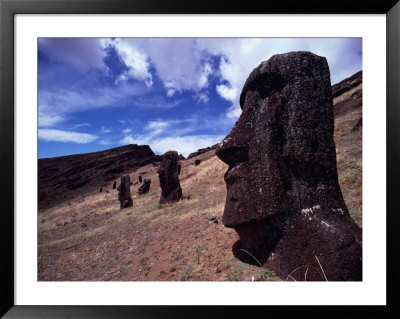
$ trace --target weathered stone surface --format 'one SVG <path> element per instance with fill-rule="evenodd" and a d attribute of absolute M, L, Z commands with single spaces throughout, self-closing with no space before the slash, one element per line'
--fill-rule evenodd
<path fill-rule="evenodd" d="M 138 179 L 139 183 L 142 183 L 142 176 L 139 176 Z"/>
<path fill-rule="evenodd" d="M 113 183 L 113 187 L 111 188 L 116 189 L 116 183 L 118 182 L 114 181 Z"/>
<path fill-rule="evenodd" d="M 362 279 L 361 244 L 361 230 L 350 217 L 338 183 L 335 146 L 333 138 L 334 121 L 329 69 L 326 59 L 309 52 L 293 52 L 285 54 L 275 55 L 252 71 L 245 83 L 240 98 L 242 113 L 232 130 L 216 149 L 216 155 L 230 167 L 225 174 L 227 196 L 222 222 L 225 226 L 234 228 L 241 238 L 232 248 L 236 257 L 255 263 L 253 256 L 261 263 L 276 270 L 281 277 L 285 278 L 289 275 L 297 280 L 310 280 L 325 280 L 324 272 L 329 281 Z"/>
<path fill-rule="evenodd" d="M 194 163 L 196 167 L 197 166 L 201 163 L 201 160 L 197 159 L 196 159 Z"/>
<path fill-rule="evenodd" d="M 150 189 L 151 179 L 144 179 L 143 183 L 138 190 L 139 195 L 142 195 L 148 193 Z"/>
<path fill-rule="evenodd" d="M 161 204 L 180 200 L 182 197 L 182 191 L 179 180 L 180 166 L 178 162 L 178 153 L 175 151 L 169 151 L 164 154 L 161 163 L 157 171 L 159 176 L 159 180 L 162 191 L 160 199 Z"/>
<path fill-rule="evenodd" d="M 120 202 L 120 209 L 121 209 L 133 206 L 133 202 L 130 193 L 130 184 L 131 184 L 129 175 L 125 175 L 121 177 L 121 183 L 118 187 L 118 199 Z"/>

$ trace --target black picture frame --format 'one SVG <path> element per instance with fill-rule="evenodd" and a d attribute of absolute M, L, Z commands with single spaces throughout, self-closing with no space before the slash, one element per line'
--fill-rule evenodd
<path fill-rule="evenodd" d="M 400 116 L 399 62 L 400 52 L 400 3 L 396 0 L 330 0 L 320 1 L 310 0 L 304 1 L 288 0 L 255 2 L 254 0 L 225 2 L 216 0 L 191 1 L 179 0 L 54 0 L 0 0 L 0 44 L 0 145 L 1 149 L 0 162 L 1 229 L 0 234 L 1 244 L 0 314 L 6 318 L 197 318 L 211 317 L 226 318 L 244 318 L 263 315 L 274 316 L 295 316 L 299 318 L 308 317 L 357 318 L 363 316 L 386 318 L 400 317 L 399 296 L 398 289 L 400 278 L 398 254 L 399 232 L 395 229 L 399 226 L 397 193 L 399 177 L 398 163 L 400 162 L 399 146 Z M 236 307 L 214 306 L 16 306 L 14 302 L 14 172 L 14 14 L 44 14 L 126 14 L 130 13 L 141 14 L 271 14 L 385 14 L 387 23 L 386 35 L 387 51 L 387 59 L 386 152 L 387 201 L 386 205 L 387 229 L 387 306 L 241 306 Z"/>

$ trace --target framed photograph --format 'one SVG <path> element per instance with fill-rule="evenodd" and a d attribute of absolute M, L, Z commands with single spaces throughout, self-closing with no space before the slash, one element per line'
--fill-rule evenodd
<path fill-rule="evenodd" d="M 271 4 L 186 3 L 181 1 L 1 1 L 1 103 L 0 112 L 3 215 L 2 283 L 1 314 L 6 317 L 198 317 L 206 315 L 285 314 L 303 317 L 326 315 L 347 317 L 374 312 L 385 319 L 399 314 L 395 291 L 398 273 L 394 243 L 398 242 L 396 192 L 398 150 L 400 6 L 395 0 L 382 3 L 351 1 L 340 6 L 336 0 L 323 3 L 287 1 Z"/>

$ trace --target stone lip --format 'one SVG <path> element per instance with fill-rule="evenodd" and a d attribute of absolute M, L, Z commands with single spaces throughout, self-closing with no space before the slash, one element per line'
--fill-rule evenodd
<path fill-rule="evenodd" d="M 160 204 L 177 201 L 182 198 L 182 190 L 180 184 L 179 177 L 181 166 L 179 163 L 179 157 L 177 151 L 167 151 L 162 157 L 162 161 L 160 165 L 157 170 L 159 176 L 159 180 L 161 189 Z"/>
<path fill-rule="evenodd" d="M 119 180 L 121 176 L 150 163 L 158 163 L 160 156 L 155 155 L 148 145 L 139 145 L 133 144 L 119 147 L 97 152 L 42 159 L 38 159 L 38 201 L 39 209 L 49 207 L 94 191 L 98 191 L 101 186 L 105 190 L 111 190 L 114 182 Z"/>

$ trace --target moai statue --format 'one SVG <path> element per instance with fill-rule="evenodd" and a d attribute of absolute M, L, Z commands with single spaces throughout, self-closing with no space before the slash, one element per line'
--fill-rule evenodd
<path fill-rule="evenodd" d="M 133 206 L 133 202 L 131 197 L 130 194 L 130 177 L 129 175 L 125 175 L 121 177 L 121 183 L 118 187 L 118 199 L 120 202 L 120 209 L 121 209 Z"/>
<path fill-rule="evenodd" d="M 142 183 L 142 176 L 139 175 L 138 179 L 139 183 Z"/>
<path fill-rule="evenodd" d="M 113 182 L 113 187 L 111 188 L 116 189 L 116 181 Z"/>
<path fill-rule="evenodd" d="M 138 190 L 139 195 L 142 195 L 148 193 L 150 189 L 151 179 L 144 179 L 144 182 L 143 183 Z"/>
<path fill-rule="evenodd" d="M 289 275 L 297 280 L 362 281 L 362 233 L 360 228 L 352 219 L 345 204 L 338 181 L 335 144 L 333 139 L 334 121 L 329 67 L 326 59 L 309 52 L 291 52 L 273 56 L 253 70 L 246 81 L 240 96 L 241 115 L 231 131 L 216 149 L 216 155 L 230 167 L 224 175 L 227 188 L 226 202 L 222 221 L 225 226 L 234 228 L 241 239 L 233 246 L 233 253 L 239 258 L 248 262 L 260 263 L 273 269 L 284 279 Z"/>
<path fill-rule="evenodd" d="M 179 180 L 179 175 L 181 166 L 178 163 L 178 153 L 175 151 L 168 151 L 163 155 L 163 159 L 157 171 L 158 172 L 160 185 L 162 191 L 160 199 L 160 203 L 163 204 L 168 202 L 179 201 L 182 197 L 182 191 Z"/>

